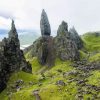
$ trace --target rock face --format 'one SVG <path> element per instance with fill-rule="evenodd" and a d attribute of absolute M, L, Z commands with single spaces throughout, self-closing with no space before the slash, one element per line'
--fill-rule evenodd
<path fill-rule="evenodd" d="M 49 67 L 54 66 L 54 60 L 55 62 L 54 58 L 55 60 L 54 51 L 54 46 L 53 37 L 51 36 L 43 36 L 40 41 L 41 41 L 40 44 L 38 51 L 38 59 L 40 64 L 45 65 Z"/>
<path fill-rule="evenodd" d="M 41 34 L 44 35 L 49 35 L 50 37 L 51 30 L 50 26 L 46 12 L 43 10 L 41 16 L 40 26 L 41 30 Z"/>
<path fill-rule="evenodd" d="M 54 45 L 53 38 L 54 37 L 50 36 L 51 30 L 47 15 L 45 11 L 43 10 L 42 12 L 40 24 L 41 32 L 42 37 L 41 37 L 38 47 L 38 57 L 39 63 L 43 65 L 47 65 L 49 68 L 49 66 L 53 66 L 54 64 Z"/>
<path fill-rule="evenodd" d="M 0 92 L 6 87 L 6 83 L 9 78 L 10 73 L 14 72 L 15 71 L 22 70 L 26 72 L 32 73 L 32 69 L 30 64 L 29 63 L 28 61 L 27 63 L 24 57 L 23 52 L 24 51 L 20 50 L 20 45 L 17 32 L 14 24 L 14 22 L 12 19 L 12 26 L 10 32 L 7 34 L 9 34 L 8 38 L 4 38 L 0 44 Z"/>
<path fill-rule="evenodd" d="M 78 60 L 79 58 L 79 54 L 76 43 L 73 41 L 71 37 L 69 32 L 68 31 L 68 27 L 67 23 L 63 21 L 59 27 L 57 32 L 57 36 L 55 38 L 55 45 L 57 57 L 58 57 L 63 60 Z"/>
<path fill-rule="evenodd" d="M 81 49 L 83 46 L 83 42 L 79 35 L 78 34 L 74 27 L 73 27 L 69 30 L 70 36 L 72 39 L 76 44 L 78 49 Z"/>
<path fill-rule="evenodd" d="M 42 37 L 41 37 L 34 42 L 33 45 L 32 45 L 23 52 L 26 52 L 26 54 L 29 50 L 30 56 L 34 57 L 38 57 L 38 60 L 40 64 L 49 66 L 53 66 L 54 64 L 55 58 L 60 58 L 62 60 L 79 60 L 79 54 L 78 50 L 82 47 L 82 42 L 79 36 L 75 30 L 76 29 L 71 29 L 69 33 L 68 28 L 68 27 L 67 23 L 63 21 L 59 27 L 57 32 L 57 36 L 54 38 L 50 36 L 51 28 L 50 30 L 50 25 L 45 11 L 43 10 L 42 12 L 40 24 L 41 32 Z"/>

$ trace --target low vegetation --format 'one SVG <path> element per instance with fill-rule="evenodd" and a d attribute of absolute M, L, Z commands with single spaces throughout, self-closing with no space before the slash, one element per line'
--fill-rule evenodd
<path fill-rule="evenodd" d="M 7 84 L 7 88 L 0 94 L 0 100 L 36 100 L 36 96 L 34 95 L 34 91 L 38 91 L 38 95 L 40 96 L 41 100 L 82 100 L 82 98 L 85 100 L 100 100 L 100 91 L 96 90 L 97 89 L 99 88 L 100 84 L 100 71 L 98 70 L 90 71 L 90 73 L 85 73 L 81 70 L 79 70 L 76 68 L 71 66 L 75 63 L 74 62 L 68 61 L 61 61 L 60 59 L 56 59 L 56 61 L 55 66 L 54 66 L 51 68 L 45 67 L 47 66 L 42 66 L 38 63 L 37 58 L 30 58 L 27 53 L 25 56 L 28 61 L 32 64 L 32 74 L 26 73 L 22 71 L 17 72 L 12 74 Z M 83 59 L 87 59 L 91 62 L 98 61 L 100 60 L 100 52 L 99 54 L 100 46 L 100 37 L 98 37 L 94 34 L 85 34 L 87 35 L 83 35 L 82 38 L 83 39 L 85 48 L 84 48 L 81 50 L 80 51 L 81 60 Z M 85 77 L 85 75 L 83 74 L 87 74 L 88 76 L 89 77 Z M 18 86 L 18 87 L 16 86 L 17 84 Z M 84 84 L 85 82 L 85 86 Z M 95 96 L 96 94 L 96 98 Z"/>

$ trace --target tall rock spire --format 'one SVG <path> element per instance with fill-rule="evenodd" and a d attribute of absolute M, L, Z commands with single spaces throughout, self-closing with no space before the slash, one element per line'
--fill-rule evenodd
<path fill-rule="evenodd" d="M 50 36 L 51 30 L 47 15 L 45 11 L 44 12 L 44 8 L 41 15 L 40 25 L 42 38 L 41 36 L 38 47 L 38 51 L 37 56 L 38 54 L 38 60 L 40 64 L 45 65 L 49 67 L 54 66 L 54 59 L 55 61 L 54 52 L 54 45 L 53 38 L 54 37 Z"/>
<path fill-rule="evenodd" d="M 19 41 L 17 32 L 15 26 L 14 22 L 12 19 L 11 29 L 9 33 L 9 34 L 8 38 L 4 38 L 1 43 L 0 56 L 0 91 L 1 93 L 3 89 L 5 89 L 7 82 L 11 73 L 17 71 L 22 70 L 29 73 L 32 73 L 32 68 L 30 64 L 29 65 L 29 61 L 28 63 L 25 58 L 22 50 L 20 50 L 20 41 Z"/>
<path fill-rule="evenodd" d="M 41 32 L 42 36 L 47 35 L 49 35 L 49 37 L 51 33 L 51 29 L 47 15 L 44 9 L 42 11 L 40 23 Z"/>
<path fill-rule="evenodd" d="M 9 38 L 13 38 L 11 37 L 15 38 L 18 38 L 18 36 L 14 22 L 14 20 L 12 20 L 11 27 L 11 29 L 9 33 L 7 34 L 9 34 Z"/>

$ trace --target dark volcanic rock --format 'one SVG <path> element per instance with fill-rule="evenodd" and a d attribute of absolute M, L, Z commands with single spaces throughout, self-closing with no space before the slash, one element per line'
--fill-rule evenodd
<path fill-rule="evenodd" d="M 55 53 L 54 44 L 54 40 L 52 36 L 50 36 L 51 30 L 49 22 L 47 16 L 46 12 L 43 10 L 41 16 L 40 26 L 41 30 L 41 34 L 42 36 L 34 42 L 33 41 L 33 45 L 31 45 L 28 49 L 27 47 L 24 51 L 24 53 L 30 52 L 29 58 L 30 57 L 37 57 L 39 62 L 41 65 L 45 65 L 49 67 L 52 66 L 54 66 L 55 58 Z"/>
<path fill-rule="evenodd" d="M 40 41 L 41 41 L 40 46 L 38 50 L 38 59 L 40 63 L 40 64 L 45 65 L 47 65 L 49 68 L 49 66 L 53 66 L 54 64 L 55 59 L 54 61 L 55 58 L 54 53 L 54 46 L 53 37 L 49 36 L 43 36 Z"/>
<path fill-rule="evenodd" d="M 83 46 L 83 42 L 81 38 L 78 34 L 74 27 L 73 27 L 69 30 L 70 36 L 72 39 L 76 44 L 78 49 L 81 49 Z"/>
<path fill-rule="evenodd" d="M 12 21 L 12 26 L 10 32 L 7 34 L 9 34 L 8 38 L 4 38 L 0 44 L 0 93 L 6 86 L 6 84 L 9 78 L 11 72 L 17 71 L 20 70 L 24 70 L 26 72 L 32 73 L 32 69 L 30 64 L 29 63 L 28 61 L 27 63 L 23 54 L 23 52 L 24 51 L 20 50 L 20 43 L 18 37 L 18 36 L 14 23 L 13 19 Z"/>
<path fill-rule="evenodd" d="M 44 8 L 41 15 L 40 27 L 41 29 L 41 34 L 44 35 L 49 35 L 50 37 L 51 30 L 48 18 L 46 12 L 45 13 Z"/>
<path fill-rule="evenodd" d="M 62 80 L 58 80 L 56 83 L 56 85 L 58 85 L 65 86 L 65 82 Z"/>
<path fill-rule="evenodd" d="M 40 64 L 50 66 L 54 65 L 54 61 L 55 57 L 58 57 L 63 60 L 79 60 L 79 54 L 77 46 L 77 44 L 74 39 L 73 40 L 70 34 L 70 32 L 68 32 L 68 27 L 67 23 L 63 21 L 59 27 L 57 32 L 57 36 L 54 38 L 50 36 L 51 31 L 49 22 L 46 14 L 44 10 L 42 12 L 40 25 L 42 37 L 41 37 L 34 42 L 33 45 L 32 45 L 28 48 L 23 51 L 26 53 L 30 53 L 29 56 L 34 57 L 38 57 L 38 59 L 40 63 Z M 75 40 L 77 36 L 78 37 L 75 32 Z"/>
<path fill-rule="evenodd" d="M 54 64 L 54 58 L 55 60 L 54 53 L 54 43 L 53 38 L 54 37 L 50 36 L 51 30 L 47 15 L 45 11 L 43 10 L 42 12 L 40 24 L 41 32 L 42 36 L 38 42 L 37 41 L 37 46 L 35 47 L 39 48 L 37 50 L 37 54 L 39 63 L 43 65 L 47 65 L 49 68 L 49 66 L 53 66 Z"/>
<path fill-rule="evenodd" d="M 70 34 L 68 31 L 68 27 L 67 23 L 63 21 L 59 27 L 57 32 L 57 36 L 55 38 L 55 43 L 56 53 L 59 58 L 63 60 L 78 60 L 79 58 L 79 54 L 76 43 L 71 39 Z"/>

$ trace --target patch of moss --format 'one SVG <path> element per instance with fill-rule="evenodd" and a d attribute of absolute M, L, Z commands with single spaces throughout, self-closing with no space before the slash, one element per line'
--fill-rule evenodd
<path fill-rule="evenodd" d="M 75 96 L 77 92 L 77 88 L 75 83 L 71 83 L 71 84 L 64 86 L 59 86 L 51 84 L 46 86 L 40 90 L 40 93 L 39 93 L 42 100 L 67 100 L 65 99 L 70 100 L 75 100 Z"/>
<path fill-rule="evenodd" d="M 96 35 L 95 31 L 94 33 L 89 32 L 91 33 L 87 33 L 82 36 L 82 39 L 84 43 L 84 46 L 88 52 L 89 52 L 98 51 L 96 52 L 100 51 L 100 36 L 96 36 Z"/>
<path fill-rule="evenodd" d="M 89 58 L 89 61 L 92 62 L 96 61 L 100 61 L 100 53 L 98 53 L 94 55 Z"/>
<path fill-rule="evenodd" d="M 80 55 L 80 59 L 82 59 L 87 58 L 87 54 L 81 50 L 79 50 Z"/>
<path fill-rule="evenodd" d="M 92 76 L 91 75 L 88 79 L 88 84 L 99 86 L 100 86 L 100 71 L 98 69 L 97 71 L 93 71 L 91 72 Z"/>

